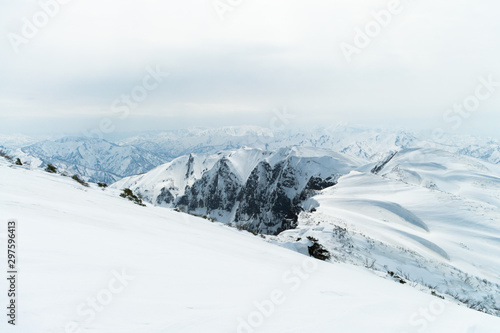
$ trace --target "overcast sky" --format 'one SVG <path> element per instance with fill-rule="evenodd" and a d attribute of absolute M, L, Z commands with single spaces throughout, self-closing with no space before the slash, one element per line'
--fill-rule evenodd
<path fill-rule="evenodd" d="M 97 127 L 105 118 L 104 127 L 120 131 L 199 126 L 239 125 L 249 124 L 267 127 L 282 109 L 296 117 L 285 122 L 288 126 L 333 124 L 343 122 L 391 126 L 436 128 L 496 136 L 500 121 L 500 86 L 485 86 L 480 77 L 500 82 L 500 19 L 500 2 L 492 0 L 477 1 L 453 0 L 403 0 L 399 2 L 372 0 L 181 0 L 68 0 L 14 1 L 0 0 L 0 132 L 74 132 Z M 468 110 L 452 111 L 454 105 L 466 102 Z M 44 14 L 40 3 L 49 3 L 45 8 L 51 15 Z M 150 71 L 159 71 L 154 81 Z M 132 95 L 127 104 L 123 98 Z"/>

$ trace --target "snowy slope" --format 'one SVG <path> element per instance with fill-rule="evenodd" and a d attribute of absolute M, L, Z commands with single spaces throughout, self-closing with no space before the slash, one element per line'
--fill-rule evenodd
<path fill-rule="evenodd" d="M 299 229 L 286 231 L 277 237 L 277 241 L 287 247 L 301 251 L 307 236 L 314 237 L 330 250 L 336 260 L 368 267 L 385 273 L 394 272 L 415 286 L 426 287 L 439 293 L 452 296 L 473 308 L 500 316 L 500 170 L 498 166 L 467 157 L 433 149 L 407 149 L 395 155 L 376 175 L 369 171 L 372 167 L 366 166 L 364 171 L 354 171 L 340 179 L 337 185 L 324 191 L 309 201 L 309 207 L 313 212 L 304 212 L 299 218 Z"/>
<path fill-rule="evenodd" d="M 500 332 L 500 319 L 480 313 L 379 277 L 360 268 L 338 263 L 310 262 L 305 256 L 270 244 L 261 238 L 163 208 L 137 206 L 117 196 L 117 191 L 85 188 L 68 178 L 11 166 L 0 160 L 0 209 L 4 226 L 8 217 L 19 220 L 20 268 L 19 301 L 21 305 L 17 328 L 9 327 L 3 319 L 0 324 L 1 332 L 68 332 L 65 327 L 76 326 L 79 332 L 105 333 L 144 332 L 207 332 L 302 332 L 460 332 L 491 333 Z M 0 228 L 0 245 L 5 248 L 6 228 Z M 89 301 L 97 302 L 98 311 L 92 311 Z M 269 307 L 269 299 L 279 300 L 278 304 Z M 249 319 L 254 328 L 242 328 Z M 0 251 L 0 261 L 5 262 L 5 251 Z M 6 290 L 6 281 L 2 278 L 0 288 Z M 116 279 L 123 274 L 131 278 Z M 264 309 L 259 310 L 259 304 L 264 304 Z"/>

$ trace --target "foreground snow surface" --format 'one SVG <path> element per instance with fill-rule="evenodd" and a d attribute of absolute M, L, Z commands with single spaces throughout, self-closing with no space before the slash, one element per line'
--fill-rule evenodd
<path fill-rule="evenodd" d="M 163 208 L 137 206 L 119 197 L 117 191 L 83 187 L 69 178 L 12 166 L 0 162 L 0 204 L 1 220 L 0 239 L 2 268 L 6 271 L 6 240 L 7 218 L 18 219 L 19 267 L 17 326 L 8 325 L 5 313 L 0 324 L 0 332 L 46 333 L 67 332 L 229 332 L 465 332 L 500 332 L 500 318 L 483 314 L 379 277 L 358 267 L 314 261 L 298 253 L 268 243 L 263 238 Z M 0 303 L 7 304 L 7 282 L 1 279 Z"/>

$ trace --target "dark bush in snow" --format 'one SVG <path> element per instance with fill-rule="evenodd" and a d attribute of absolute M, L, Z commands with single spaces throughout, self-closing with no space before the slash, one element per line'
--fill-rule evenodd
<path fill-rule="evenodd" d="M 0 156 L 3 157 L 9 161 L 12 161 L 12 158 L 6 153 L 2 150 L 0 150 Z"/>
<path fill-rule="evenodd" d="M 84 180 L 80 179 L 78 175 L 74 175 L 73 174 L 72 179 L 76 181 L 82 185 L 86 187 L 89 187 L 88 182 L 87 184 Z"/>
<path fill-rule="evenodd" d="M 127 189 L 123 189 L 123 191 L 120 195 L 121 197 L 126 198 L 138 205 L 142 206 L 146 206 L 147 205 L 143 204 L 142 199 L 138 196 L 136 196 L 128 187 Z"/>
<path fill-rule="evenodd" d="M 325 261 L 325 260 L 329 260 L 331 258 L 331 254 L 329 252 L 324 246 L 319 243 L 318 244 L 318 240 L 310 236 L 306 237 L 313 243 L 313 245 L 308 247 L 309 255 L 317 259 Z"/>
<path fill-rule="evenodd" d="M 51 173 L 57 173 L 57 168 L 53 165 L 49 163 L 46 168 L 45 171 Z"/>

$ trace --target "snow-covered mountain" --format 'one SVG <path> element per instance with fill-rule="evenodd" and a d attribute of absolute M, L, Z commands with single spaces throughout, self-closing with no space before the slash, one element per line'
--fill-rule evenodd
<path fill-rule="evenodd" d="M 269 243 L 269 236 L 261 237 L 161 207 L 142 207 L 119 197 L 117 190 L 82 186 L 70 178 L 12 165 L 0 158 L 0 211 L 6 216 L 17 219 L 19 228 L 20 270 L 18 321 L 15 327 L 1 321 L 1 332 L 166 332 L 178 333 L 275 332 L 374 332 L 499 333 L 500 319 L 467 308 L 448 295 L 440 298 L 398 282 L 387 273 L 335 262 L 322 262 Z M 382 245 L 363 236 L 371 227 L 387 225 L 387 244 L 397 236 L 398 224 L 407 231 L 426 233 L 422 228 L 407 226 L 393 217 L 402 211 L 379 208 L 380 213 L 371 220 L 365 214 L 374 210 L 372 205 L 345 206 L 329 200 L 377 196 L 379 200 L 406 200 L 416 215 L 422 215 L 421 196 L 411 201 L 409 185 L 369 173 L 363 175 L 358 172 L 342 177 L 334 189 L 327 189 L 315 214 L 323 214 L 310 220 L 302 220 L 301 229 L 309 221 L 308 232 L 329 246 L 337 240 L 352 239 L 352 253 L 357 254 L 360 246 L 373 248 L 367 255 L 378 255 L 377 268 L 398 258 L 390 255 L 383 261 Z M 437 201 L 433 207 L 451 218 L 438 224 L 423 214 L 433 242 L 438 243 L 449 257 L 447 264 L 459 265 L 470 274 L 492 279 L 499 276 L 485 273 L 499 267 L 494 246 L 499 238 L 493 223 L 467 227 L 464 223 L 454 226 L 450 223 L 460 202 L 450 208 Z M 437 267 L 445 260 L 434 248 L 408 238 L 401 246 L 416 246 L 422 257 L 434 259 Z M 342 218 L 347 224 L 356 223 L 360 231 L 328 233 L 327 223 L 339 223 Z M 0 228 L 0 244 L 6 244 L 8 228 Z M 7 251 L 0 251 L 0 261 L 7 262 Z M 7 291 L 7 279 L 1 279 L 0 288 Z M 413 267 L 411 261 L 401 264 L 401 268 Z M 477 280 L 469 277 L 470 284 L 476 288 Z M 338 246 L 350 247 L 348 242 L 338 242 Z M 455 245 L 464 240 L 467 248 Z M 384 198 L 392 190 L 396 191 L 392 197 Z M 463 290 L 457 287 L 455 292 L 460 295 Z M 492 267 L 483 267 L 489 261 Z"/>
<path fill-rule="evenodd" d="M 471 145 L 465 145 L 461 148 L 457 152 L 463 155 L 470 156 L 485 160 L 495 164 L 500 164 L 500 142 L 497 140 L 489 140 L 485 143 L 479 143 Z"/>
<path fill-rule="evenodd" d="M 303 148 L 295 147 L 280 149 L 274 152 L 257 149 L 246 148 L 214 155 L 191 155 L 178 158 L 143 175 L 127 177 L 112 185 L 116 189 L 129 188 L 149 202 L 168 207 L 174 207 L 192 214 L 209 217 L 225 223 L 236 223 L 240 226 L 256 232 L 274 234 L 290 228 L 295 225 L 301 202 L 316 191 L 335 184 L 339 177 L 359 166 L 360 162 L 333 151 L 319 148 Z"/>
<path fill-rule="evenodd" d="M 68 137 L 54 141 L 45 140 L 21 149 L 22 152 L 39 159 L 45 163 L 50 163 L 56 166 L 63 172 L 80 175 L 92 182 L 100 182 L 111 183 L 126 176 L 138 174 L 146 172 L 165 161 L 165 160 L 149 152 L 133 146 L 121 146 L 104 140 L 87 138 L 73 137 Z"/>
<path fill-rule="evenodd" d="M 370 164 L 339 179 L 338 184 L 323 191 L 305 204 L 308 209 L 299 215 L 297 228 L 282 233 L 274 239 L 277 243 L 303 253 L 307 253 L 308 237 L 313 237 L 328 250 L 336 261 L 347 262 L 383 272 L 390 272 L 396 279 L 430 291 L 437 295 L 450 296 L 474 309 L 500 316 L 500 170 L 498 166 L 460 155 L 434 149 L 407 149 L 396 154 L 374 174 Z"/>

